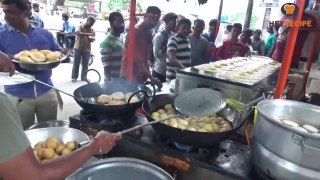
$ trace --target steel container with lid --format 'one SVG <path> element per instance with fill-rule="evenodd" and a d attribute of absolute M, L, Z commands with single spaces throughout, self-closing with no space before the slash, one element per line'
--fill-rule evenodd
<path fill-rule="evenodd" d="M 320 125 L 320 107 L 318 106 L 308 104 L 294 101 L 277 99 L 279 100 L 264 100 L 258 103 L 258 118 L 254 128 L 253 137 L 251 148 L 251 153 L 255 167 L 262 171 L 273 179 L 319 179 L 320 175 L 320 134 L 311 132 L 303 131 L 301 129 L 284 124 L 281 119 L 285 118 L 286 119 L 294 122 L 301 126 L 306 125 L 310 125 L 319 129 Z"/>
<path fill-rule="evenodd" d="M 102 180 L 106 179 L 111 180 L 173 180 L 175 179 L 162 169 L 155 165 L 138 159 L 128 158 L 111 158 L 109 159 L 99 160 L 91 163 L 82 168 L 77 171 L 72 175 L 65 180 Z"/>

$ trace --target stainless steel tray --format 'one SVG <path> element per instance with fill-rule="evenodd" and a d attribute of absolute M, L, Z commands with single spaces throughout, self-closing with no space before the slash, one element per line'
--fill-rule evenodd
<path fill-rule="evenodd" d="M 223 77 L 221 73 L 217 72 L 213 72 L 202 70 L 196 67 L 190 67 L 188 68 L 180 69 L 176 72 L 179 73 L 189 75 L 196 77 L 207 78 L 205 79 L 215 80 L 221 82 L 235 85 L 245 87 L 250 88 L 254 86 L 263 80 L 276 73 L 278 73 L 278 72 L 280 68 L 274 68 L 274 70 L 269 72 L 264 76 L 263 76 L 256 80 L 251 82 L 246 82 L 239 80 L 234 80 L 228 79 Z M 256 60 L 247 59 L 251 63 L 260 62 Z M 272 60 L 267 58 L 261 57 L 260 56 L 255 58 L 263 59 L 267 59 L 268 61 L 272 61 Z M 224 64 L 228 64 L 230 61 L 228 63 L 228 60 L 224 60 L 219 62 L 227 62 Z M 243 67 L 243 69 L 246 69 L 248 67 Z M 234 62 L 234 59 L 230 59 L 233 60 Z M 230 69 L 229 72 L 231 72 Z"/>
<path fill-rule="evenodd" d="M 66 179 L 68 180 L 102 180 L 106 179 L 111 180 L 175 180 L 169 174 L 157 166 L 142 160 L 130 158 L 112 158 L 96 161 L 84 167 L 76 172 L 71 176 Z"/>

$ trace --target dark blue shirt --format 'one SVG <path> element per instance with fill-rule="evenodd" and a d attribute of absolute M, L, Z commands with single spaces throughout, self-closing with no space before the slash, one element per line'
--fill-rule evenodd
<path fill-rule="evenodd" d="M 44 50 L 60 51 L 60 47 L 53 36 L 50 32 L 44 29 L 40 28 L 35 28 L 31 26 L 27 35 L 20 32 L 9 25 L 5 24 L 0 30 L 0 51 L 10 55 L 14 55 L 24 50 L 29 50 L 33 49 Z M 26 98 L 34 98 L 42 95 L 52 89 L 36 82 L 30 82 L 22 84 L 15 85 L 5 86 L 5 92 L 9 94 L 17 97 Z M 53 85 L 51 79 L 52 71 L 41 71 L 39 72 L 23 70 L 20 66 L 16 66 L 16 70 L 22 73 L 29 74 L 33 75 L 36 79 L 44 82 L 48 84 Z"/>

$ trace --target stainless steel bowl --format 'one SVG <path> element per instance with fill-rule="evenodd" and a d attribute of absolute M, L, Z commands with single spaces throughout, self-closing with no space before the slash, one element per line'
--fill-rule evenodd
<path fill-rule="evenodd" d="M 68 121 L 64 121 L 58 120 L 60 121 L 48 121 L 35 124 L 29 127 L 28 129 L 37 129 L 41 128 L 54 127 L 69 127 L 70 123 Z"/>
<path fill-rule="evenodd" d="M 25 131 L 26 134 L 30 142 L 32 147 L 34 147 L 37 143 L 41 141 L 45 141 L 50 137 L 54 137 L 58 138 L 61 142 L 59 143 L 66 143 L 70 141 L 75 141 L 78 143 L 79 143 L 91 140 L 90 139 L 85 133 L 76 129 L 63 127 L 49 127 L 47 128 L 33 129 Z"/>
<path fill-rule="evenodd" d="M 105 179 L 114 180 L 175 180 L 169 174 L 162 169 L 155 165 L 148 162 L 137 159 L 129 158 L 109 158 L 111 159 L 100 160 L 92 163 L 80 169 L 71 176 L 66 179 L 69 180 L 101 180 Z"/>

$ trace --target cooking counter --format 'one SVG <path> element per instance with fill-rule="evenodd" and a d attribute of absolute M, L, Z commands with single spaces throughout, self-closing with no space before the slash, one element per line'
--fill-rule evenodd
<path fill-rule="evenodd" d="M 280 64 L 270 59 L 263 57 L 252 57 L 248 58 L 235 58 L 227 60 L 219 61 L 188 68 L 180 69 L 177 72 L 175 88 L 176 93 L 184 92 L 184 91 L 195 88 L 210 88 L 222 92 L 227 98 L 231 98 L 240 102 L 247 103 L 254 99 L 255 99 L 270 91 L 273 91 L 276 83 Z"/>

